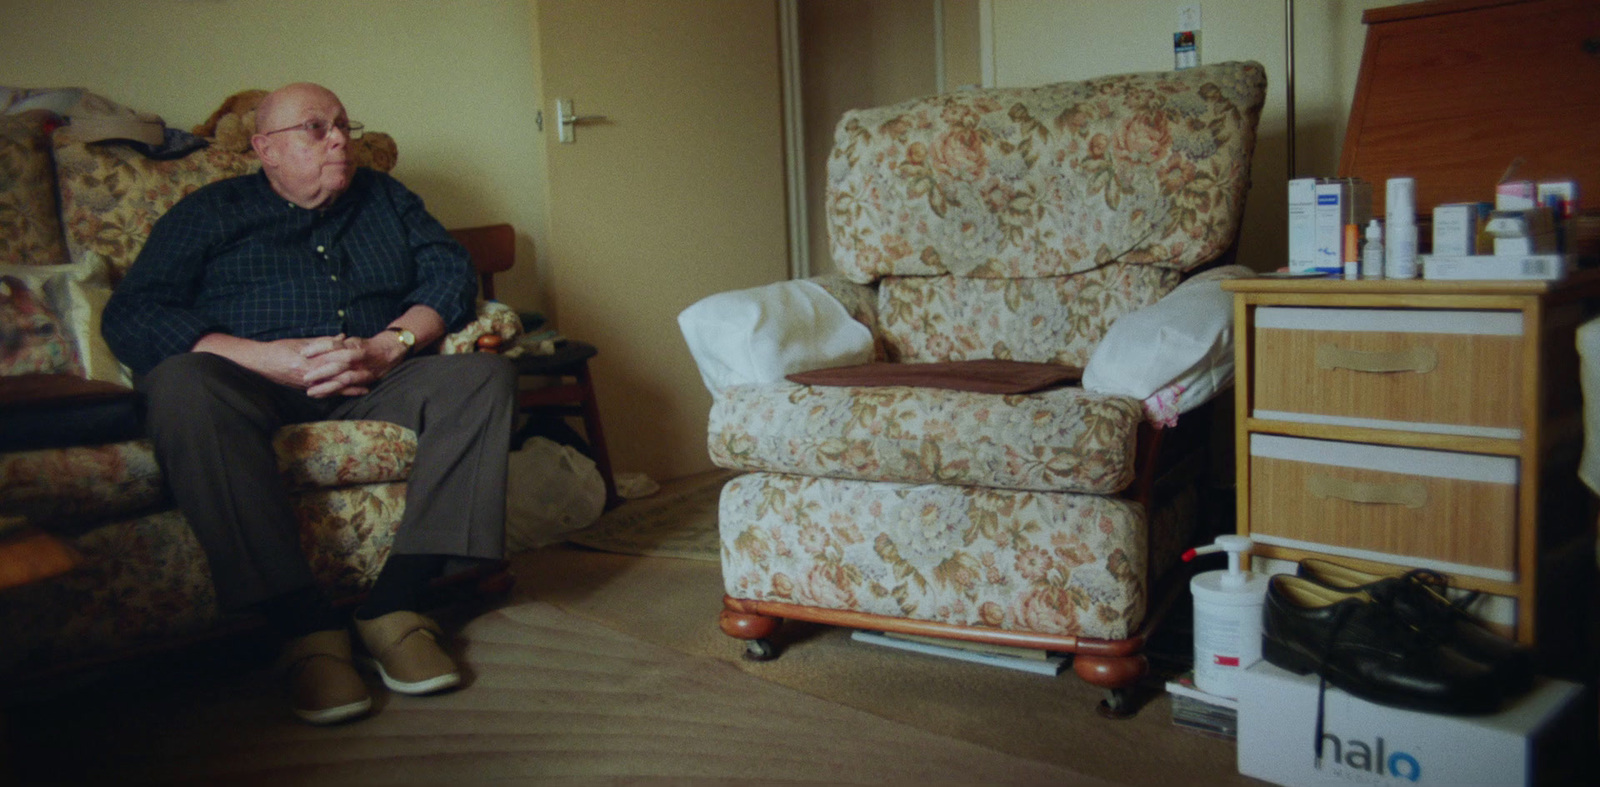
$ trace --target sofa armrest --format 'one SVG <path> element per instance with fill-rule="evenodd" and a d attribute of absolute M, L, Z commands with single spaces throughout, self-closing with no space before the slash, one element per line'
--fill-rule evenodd
<path fill-rule="evenodd" d="M 707 296 L 679 314 L 678 323 L 707 388 L 715 396 L 733 385 L 777 383 L 790 373 L 871 362 L 874 350 L 873 331 L 855 318 L 845 303 L 813 279 L 783 282 Z M 863 300 L 844 290 L 852 301 Z"/>
<path fill-rule="evenodd" d="M 480 349 L 491 350 L 511 345 L 523 332 L 521 320 L 514 308 L 497 301 L 479 301 L 477 308 L 477 317 L 465 327 L 444 337 L 439 348 L 440 354 L 451 354 L 475 352 Z"/>
<path fill-rule="evenodd" d="M 1083 386 L 1090 391 L 1128 396 L 1143 400 L 1151 420 L 1167 424 L 1179 414 L 1197 407 L 1231 385 L 1234 367 L 1232 327 L 1232 296 L 1220 288 L 1221 280 L 1254 275 L 1250 268 L 1234 265 L 1205 272 L 1186 281 L 1155 303 L 1123 316 L 1114 322 L 1094 351 L 1084 371 Z"/>

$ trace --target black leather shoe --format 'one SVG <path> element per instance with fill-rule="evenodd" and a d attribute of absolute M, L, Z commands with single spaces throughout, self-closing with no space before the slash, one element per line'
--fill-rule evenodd
<path fill-rule="evenodd" d="M 1465 657 L 1489 666 L 1508 696 L 1517 696 L 1531 689 L 1534 675 L 1533 660 L 1529 649 L 1484 627 L 1463 609 L 1478 595 L 1474 592 L 1455 604 L 1447 596 L 1448 578 L 1436 572 L 1420 569 L 1389 576 L 1364 572 L 1326 560 L 1308 558 L 1299 562 L 1298 576 L 1328 587 L 1349 592 L 1364 591 L 1379 603 L 1388 605 L 1409 625 Z"/>
<path fill-rule="evenodd" d="M 1504 696 L 1490 667 L 1471 660 L 1406 624 L 1391 608 L 1377 602 L 1367 592 L 1335 590 L 1292 575 L 1275 575 L 1269 581 L 1263 616 L 1263 657 L 1271 664 L 1299 674 L 1318 673 L 1326 682 L 1362 699 L 1396 707 L 1453 714 L 1481 714 L 1497 710 Z"/>

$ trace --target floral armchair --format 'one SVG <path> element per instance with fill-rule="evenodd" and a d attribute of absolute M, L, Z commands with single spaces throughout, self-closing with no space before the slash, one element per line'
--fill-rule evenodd
<path fill-rule="evenodd" d="M 1125 712 L 1128 688 L 1148 670 L 1141 651 L 1152 621 L 1152 587 L 1191 539 L 1196 487 L 1161 456 L 1163 400 L 1064 385 L 1004 393 L 892 384 L 814 385 L 782 379 L 715 387 L 707 444 L 715 465 L 745 472 L 725 485 L 720 505 L 726 634 L 747 640 L 751 658 L 773 657 L 771 638 L 782 618 L 1072 653 L 1079 676 L 1108 690 L 1104 710 Z M 829 163 L 827 202 L 832 255 L 839 274 L 802 283 L 827 293 L 865 339 L 863 361 L 906 365 L 980 361 L 1085 368 L 1117 319 L 1157 303 L 1189 275 L 1230 253 L 1240 225 L 1266 78 L 1259 63 L 1221 63 L 1179 72 L 1122 75 L 1034 88 L 964 91 L 848 113 L 839 122 Z M 679 318 L 694 350 L 691 313 Z"/>

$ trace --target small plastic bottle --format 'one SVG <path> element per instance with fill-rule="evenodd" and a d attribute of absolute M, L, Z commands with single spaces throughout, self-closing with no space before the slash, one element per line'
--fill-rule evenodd
<path fill-rule="evenodd" d="M 1383 229 L 1378 219 L 1371 219 L 1366 231 L 1366 243 L 1363 249 L 1361 264 L 1361 278 L 1366 279 L 1384 279 L 1384 252 Z"/>

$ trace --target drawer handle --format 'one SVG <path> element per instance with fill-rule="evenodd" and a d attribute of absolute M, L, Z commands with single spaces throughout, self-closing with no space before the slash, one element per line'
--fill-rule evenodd
<path fill-rule="evenodd" d="M 1352 371 L 1382 373 L 1397 372 L 1412 372 L 1423 374 L 1433 371 L 1438 365 L 1438 352 L 1432 347 L 1415 347 L 1401 351 L 1379 352 L 1346 349 L 1330 344 L 1324 344 L 1317 347 L 1315 358 L 1317 369 L 1347 369 Z"/>
<path fill-rule="evenodd" d="M 1399 505 L 1414 509 L 1423 507 L 1427 501 L 1427 490 L 1420 482 L 1401 482 L 1388 484 L 1345 480 L 1327 476 L 1315 475 L 1307 478 L 1306 485 L 1308 491 L 1319 499 L 1335 498 L 1357 503 L 1370 504 Z"/>

